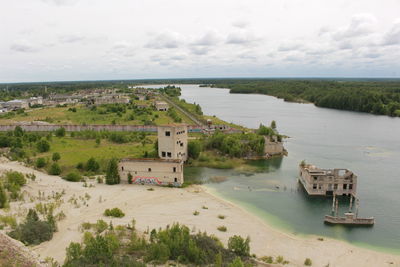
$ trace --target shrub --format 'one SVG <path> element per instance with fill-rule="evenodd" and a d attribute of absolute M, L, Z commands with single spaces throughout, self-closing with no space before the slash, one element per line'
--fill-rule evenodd
<path fill-rule="evenodd" d="M 196 141 L 192 141 L 188 142 L 188 156 L 193 159 L 197 159 L 199 157 L 201 150 L 201 146 L 200 142 Z"/>
<path fill-rule="evenodd" d="M 272 256 L 264 256 L 260 259 L 264 262 L 267 263 L 272 264 L 274 261 Z"/>
<path fill-rule="evenodd" d="M 35 164 L 37 168 L 41 168 L 45 167 L 47 163 L 46 162 L 45 158 L 40 158 L 42 157 L 38 158 L 37 157 Z"/>
<path fill-rule="evenodd" d="M 306 258 L 304 262 L 304 265 L 307 266 L 311 266 L 312 264 L 312 260 L 308 258 Z"/>
<path fill-rule="evenodd" d="M 208 207 L 203 205 L 202 208 L 203 209 L 208 209 Z"/>
<path fill-rule="evenodd" d="M 228 267 L 243 267 L 245 266 L 242 261 L 240 257 L 236 257 L 229 265 L 228 263 Z"/>
<path fill-rule="evenodd" d="M 227 227 L 225 226 L 219 226 L 217 229 L 222 232 L 226 232 L 227 231 Z"/>
<path fill-rule="evenodd" d="M 49 151 L 50 149 L 50 144 L 45 140 L 40 140 L 37 144 L 37 150 L 42 153 L 45 152 Z"/>
<path fill-rule="evenodd" d="M 57 128 L 59 129 L 55 130 L 55 135 L 58 137 L 64 137 L 66 132 L 65 129 L 66 128 L 60 127 L 62 128 Z"/>
<path fill-rule="evenodd" d="M 225 219 L 225 216 L 223 215 L 218 215 L 218 218 L 221 219 Z"/>
<path fill-rule="evenodd" d="M 37 213 L 34 210 L 30 209 L 26 218 L 26 221 L 22 224 L 18 225 L 15 230 L 8 233 L 9 236 L 22 242 L 26 244 L 39 244 L 42 242 L 50 240 L 53 236 L 54 228 L 49 222 L 39 220 Z"/>
<path fill-rule="evenodd" d="M 2 184 L 0 184 L 0 208 L 5 208 L 7 205 L 7 200 L 8 202 L 7 195 L 4 188 Z"/>
<path fill-rule="evenodd" d="M 115 217 L 120 218 L 125 216 L 125 214 L 118 208 L 114 208 L 112 209 L 106 209 L 104 213 L 105 216 Z"/>
<path fill-rule="evenodd" d="M 97 232 L 97 233 L 101 233 L 107 229 L 108 228 L 108 224 L 103 220 L 98 220 L 95 225 L 96 226 L 94 226 Z"/>
<path fill-rule="evenodd" d="M 100 166 L 98 162 L 92 157 L 87 161 L 86 166 L 86 170 L 88 171 L 97 172 L 100 168 Z"/>
<path fill-rule="evenodd" d="M 26 184 L 27 181 L 25 177 L 22 173 L 14 171 L 11 171 L 6 173 L 6 176 L 8 184 L 14 184 L 20 186 L 20 187 Z"/>
<path fill-rule="evenodd" d="M 200 212 L 198 212 L 197 210 L 193 212 L 193 215 L 196 216 L 200 214 Z"/>
<path fill-rule="evenodd" d="M 57 152 L 55 152 L 54 154 L 53 152 L 52 159 L 55 163 L 56 162 L 61 159 L 61 157 L 59 153 Z"/>
<path fill-rule="evenodd" d="M 61 170 L 60 166 L 56 163 L 53 163 L 50 168 L 49 170 L 49 174 L 52 175 L 59 175 L 61 174 Z"/>
<path fill-rule="evenodd" d="M 235 235 L 231 237 L 230 237 L 228 241 L 228 249 L 235 253 L 236 255 L 241 256 L 248 256 L 250 251 L 250 245 L 249 247 L 250 239 L 248 236 L 246 239 L 244 239 L 240 236 Z"/>
<path fill-rule="evenodd" d="M 78 182 L 82 180 L 82 176 L 77 173 L 73 172 L 70 173 L 64 177 L 62 178 L 68 181 L 74 182 Z"/>
<path fill-rule="evenodd" d="M 133 179 L 132 181 L 133 177 L 131 173 L 128 173 L 127 178 L 129 184 L 132 184 L 133 183 Z"/>

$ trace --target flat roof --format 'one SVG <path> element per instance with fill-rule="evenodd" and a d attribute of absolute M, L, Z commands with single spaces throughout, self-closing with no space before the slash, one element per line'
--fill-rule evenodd
<path fill-rule="evenodd" d="M 128 161 L 135 162 L 154 162 L 171 163 L 183 163 L 183 161 L 179 159 L 170 159 L 152 158 L 124 158 L 119 161 L 130 162 Z"/>

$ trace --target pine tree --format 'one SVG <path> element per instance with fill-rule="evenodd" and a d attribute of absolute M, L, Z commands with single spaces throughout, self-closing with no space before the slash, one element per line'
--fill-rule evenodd
<path fill-rule="evenodd" d="M 118 173 L 118 164 L 116 159 L 114 158 L 112 159 L 111 159 L 108 165 L 106 175 L 106 184 L 112 185 L 115 184 L 119 184 L 120 182 L 120 177 Z"/>
<path fill-rule="evenodd" d="M 0 183 L 0 208 L 5 208 L 7 204 L 7 196 L 5 191 L 2 185 Z"/>

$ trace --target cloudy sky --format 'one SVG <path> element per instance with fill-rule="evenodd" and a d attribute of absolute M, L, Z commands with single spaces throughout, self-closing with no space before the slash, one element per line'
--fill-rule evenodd
<path fill-rule="evenodd" d="M 121 79 L 152 78 L 228 77 L 400 77 L 400 0 L 176 0 L 0 0 L 0 82 Z"/>

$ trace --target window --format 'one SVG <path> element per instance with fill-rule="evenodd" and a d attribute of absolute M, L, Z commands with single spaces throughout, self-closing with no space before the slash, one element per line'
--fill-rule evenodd
<path fill-rule="evenodd" d="M 172 156 L 171 152 L 167 152 L 167 156 L 170 157 Z"/>
<path fill-rule="evenodd" d="M 166 131 L 165 134 L 165 136 L 170 136 L 170 131 Z"/>
<path fill-rule="evenodd" d="M 338 188 L 338 184 L 334 184 L 334 189 L 337 190 Z"/>
<path fill-rule="evenodd" d="M 317 176 L 312 177 L 315 179 L 313 180 L 317 180 Z"/>
<path fill-rule="evenodd" d="M 349 184 L 349 189 L 352 190 L 353 188 L 353 184 Z"/>
<path fill-rule="evenodd" d="M 176 167 L 173 167 L 173 172 L 176 172 Z"/>
<path fill-rule="evenodd" d="M 180 146 L 183 147 L 183 143 L 180 143 Z"/>
<path fill-rule="evenodd" d="M 313 184 L 313 189 L 317 189 L 317 184 Z"/>
<path fill-rule="evenodd" d="M 151 172 L 153 170 L 150 168 L 148 168 L 148 172 Z"/>
<path fill-rule="evenodd" d="M 174 182 L 177 182 L 177 178 L 174 178 Z"/>
<path fill-rule="evenodd" d="M 322 189 L 322 185 L 320 184 L 319 184 L 318 189 L 321 190 Z"/>
<path fill-rule="evenodd" d="M 347 184 L 343 184 L 343 189 L 346 190 L 347 190 Z"/>
<path fill-rule="evenodd" d="M 121 170 L 124 171 L 124 167 L 122 165 Z"/>
<path fill-rule="evenodd" d="M 164 151 L 160 154 L 162 154 L 162 157 L 166 157 L 166 152 Z"/>

